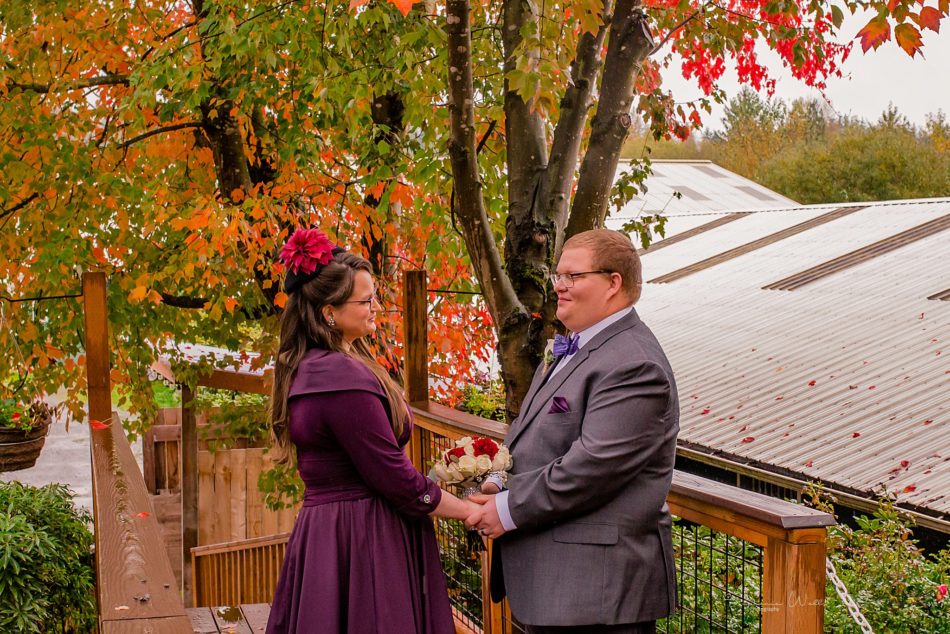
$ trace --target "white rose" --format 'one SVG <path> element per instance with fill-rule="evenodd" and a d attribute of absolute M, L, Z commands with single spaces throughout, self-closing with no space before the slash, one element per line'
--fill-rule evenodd
<path fill-rule="evenodd" d="M 464 479 L 469 479 L 475 476 L 476 472 L 476 460 L 473 456 L 465 455 L 460 458 L 458 465 L 458 470 Z"/>
<path fill-rule="evenodd" d="M 455 447 L 467 447 L 473 445 L 473 438 L 469 436 L 464 436 L 455 441 Z"/>
<path fill-rule="evenodd" d="M 479 473 L 486 473 L 492 469 L 493 462 L 491 458 L 487 455 L 483 455 L 485 454 L 476 457 L 476 466 Z"/>
<path fill-rule="evenodd" d="M 506 447 L 500 446 L 492 462 L 491 470 L 496 471 L 506 471 L 511 468 L 511 459 L 509 451 Z"/>
<path fill-rule="evenodd" d="M 450 484 L 460 482 L 465 479 L 462 474 L 457 463 L 452 463 L 454 464 L 448 465 L 447 470 L 449 477 L 446 481 L 447 484 Z"/>
<path fill-rule="evenodd" d="M 447 482 L 450 478 L 449 472 L 445 464 L 440 460 L 434 464 L 430 472 L 430 477 L 435 480 L 443 482 Z"/>

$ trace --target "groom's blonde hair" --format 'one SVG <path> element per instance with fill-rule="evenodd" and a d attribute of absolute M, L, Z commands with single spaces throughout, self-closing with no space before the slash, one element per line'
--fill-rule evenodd
<path fill-rule="evenodd" d="M 642 288 L 642 273 L 639 255 L 631 240 L 625 233 L 606 229 L 593 229 L 576 234 L 565 242 L 563 249 L 584 248 L 591 252 L 592 264 L 595 269 L 619 273 L 622 279 L 622 288 L 635 304 L 639 300 Z"/>

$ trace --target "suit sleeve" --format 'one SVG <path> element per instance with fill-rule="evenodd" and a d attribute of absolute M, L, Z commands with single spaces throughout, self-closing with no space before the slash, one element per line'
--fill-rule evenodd
<path fill-rule="evenodd" d="M 579 516 L 596 509 L 612 499 L 644 470 L 670 461 L 665 455 L 675 442 L 676 424 L 667 413 L 672 385 L 664 370 L 656 363 L 646 362 L 614 368 L 594 385 L 583 416 L 580 435 L 572 444 L 566 454 L 539 469 L 510 476 L 508 504 L 511 517 L 519 529 L 531 529 Z M 546 424 L 542 419 L 532 424 Z"/>
<path fill-rule="evenodd" d="M 353 390 L 321 394 L 318 398 L 323 399 L 321 405 L 328 414 L 324 418 L 343 449 L 347 452 L 360 475 L 369 488 L 389 502 L 398 512 L 411 516 L 424 516 L 432 512 L 440 503 L 442 492 L 438 485 L 415 469 L 397 443 L 386 410 L 378 397 L 365 391 Z"/>

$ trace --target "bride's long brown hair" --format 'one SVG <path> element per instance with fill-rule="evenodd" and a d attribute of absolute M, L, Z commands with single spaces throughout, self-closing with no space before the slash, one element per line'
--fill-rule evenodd
<path fill-rule="evenodd" d="M 280 463 L 287 463 L 294 457 L 289 437 L 288 398 L 292 378 L 307 350 L 316 347 L 345 354 L 364 363 L 377 378 L 387 397 L 390 421 L 397 439 L 402 435 L 407 415 L 407 410 L 401 389 L 375 359 L 368 346 L 362 339 L 357 339 L 345 350 L 341 332 L 328 324 L 321 310 L 326 306 L 340 306 L 352 296 L 356 272 L 365 271 L 373 275 L 372 267 L 368 261 L 356 255 L 344 252 L 334 255 L 333 260 L 322 268 L 316 277 L 290 293 L 280 320 L 280 333 L 272 390 L 270 427 L 275 460 Z"/>

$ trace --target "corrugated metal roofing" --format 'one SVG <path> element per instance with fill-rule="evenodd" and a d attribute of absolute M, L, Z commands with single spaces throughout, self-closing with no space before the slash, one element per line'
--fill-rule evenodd
<path fill-rule="evenodd" d="M 646 181 L 647 191 L 645 195 L 635 197 L 614 216 L 630 218 L 640 215 L 662 212 L 667 215 L 693 214 L 713 211 L 784 207 L 796 204 L 793 200 L 750 180 L 736 174 L 709 161 L 695 160 L 653 160 L 651 164 L 653 174 Z M 622 161 L 618 167 L 618 174 L 626 170 L 629 165 L 629 161 Z M 676 192 L 683 195 L 679 198 L 675 197 Z"/>
<path fill-rule="evenodd" d="M 677 375 L 682 405 L 680 440 L 689 446 L 804 479 L 816 479 L 871 495 L 885 489 L 897 495 L 898 501 L 950 519 L 950 302 L 927 300 L 950 281 L 950 230 L 944 230 L 883 253 L 792 291 L 763 290 L 765 285 L 947 215 L 950 210 L 950 198 L 853 205 L 860 210 L 666 284 L 646 284 L 638 309 L 665 347 Z M 650 280 L 814 218 L 843 205 L 790 207 L 754 213 L 643 255 L 644 277 Z"/>
<path fill-rule="evenodd" d="M 698 160 L 652 160 L 653 172 L 646 182 L 647 192 L 631 199 L 622 209 L 612 212 L 606 223 L 609 228 L 619 229 L 629 220 L 660 213 L 667 218 L 665 234 L 666 239 L 718 219 L 720 211 L 750 211 L 796 205 L 795 201 L 708 161 Z M 628 168 L 629 161 L 622 161 L 618 166 L 618 175 Z"/>

